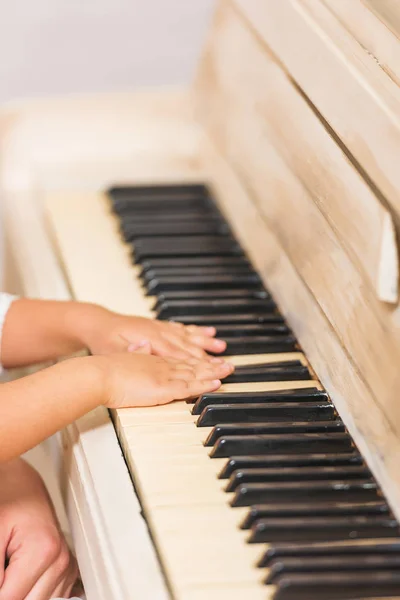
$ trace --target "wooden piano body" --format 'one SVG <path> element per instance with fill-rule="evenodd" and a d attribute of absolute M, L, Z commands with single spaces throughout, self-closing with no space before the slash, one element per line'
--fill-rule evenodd
<path fill-rule="evenodd" d="M 146 314 L 148 308 L 131 275 L 129 261 L 110 217 L 102 190 L 115 183 L 204 181 L 211 186 L 225 215 L 286 316 L 316 374 L 330 394 L 340 414 L 381 485 L 396 515 L 400 518 L 400 374 L 400 320 L 398 302 L 398 228 L 400 221 L 400 135 L 399 40 L 374 10 L 373 0 L 220 0 L 195 82 L 189 89 L 151 90 L 136 93 L 12 103 L 1 110 L 1 192 L 8 248 L 8 265 L 28 296 L 96 301 L 121 312 Z M 163 600 L 170 597 L 109 415 L 100 408 L 67 428 L 58 439 L 60 475 L 88 600 Z"/>

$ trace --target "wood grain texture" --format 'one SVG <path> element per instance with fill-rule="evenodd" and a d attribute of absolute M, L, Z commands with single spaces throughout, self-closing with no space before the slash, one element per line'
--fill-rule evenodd
<path fill-rule="evenodd" d="M 400 12 L 397 0 L 389 0 L 392 6 L 385 7 L 385 0 L 321 0 L 339 20 L 366 52 L 370 53 L 382 70 L 399 86 L 400 80 L 400 42 L 399 37 L 400 27 Z M 395 17 L 397 11 L 397 21 L 390 16 Z"/>
<path fill-rule="evenodd" d="M 325 187 L 324 180 L 338 178 L 345 188 L 347 176 L 350 186 L 353 178 L 351 164 L 339 166 L 329 160 L 318 171 L 318 164 L 313 162 L 311 174 L 307 174 L 307 150 L 306 146 L 303 172 L 297 177 L 271 141 L 270 130 L 276 127 L 277 133 L 272 136 L 279 143 L 279 133 L 285 130 L 285 116 L 276 109 L 279 99 L 285 105 L 284 93 L 297 92 L 279 85 L 279 68 L 271 60 L 235 11 L 227 8 L 223 21 L 218 21 L 218 34 L 214 39 L 208 61 L 212 61 L 212 68 L 206 61 L 203 79 L 207 97 L 204 101 L 203 112 L 204 122 L 211 114 L 210 129 L 221 150 L 230 160 L 252 194 L 258 209 L 279 240 L 293 265 L 319 305 L 339 339 L 395 429 L 400 433 L 400 404 L 393 392 L 398 380 L 398 365 L 400 361 L 400 327 L 390 309 L 377 299 L 375 285 L 370 283 L 336 231 L 341 232 L 340 211 L 345 212 L 350 204 L 337 186 Z M 293 142 L 282 134 L 284 146 L 290 144 L 300 153 L 302 144 L 297 141 L 297 125 L 287 116 Z M 328 213 L 332 204 L 337 206 L 335 230 L 320 209 L 321 202 Z M 277 81 L 279 96 L 268 111 L 270 97 Z M 315 154 L 320 149 L 322 163 L 326 148 L 316 138 Z M 313 191 L 323 187 L 323 200 L 316 202 Z M 302 183 L 305 179 L 309 181 L 311 190 Z M 210 87 L 215 89 L 214 95 L 208 93 Z M 359 212 L 368 210 L 368 203 Z M 379 245 L 375 250 L 379 259 Z M 269 125 L 274 118 L 275 124 Z"/>
<path fill-rule="evenodd" d="M 391 206 L 400 212 L 400 172 L 397 166 L 397 158 L 400 147 L 400 89 L 379 66 L 373 56 L 367 53 L 324 4 L 318 0 L 294 0 L 287 2 L 248 0 L 234 0 L 235 5 L 254 30 L 279 58 L 284 67 L 317 109 L 373 183 L 380 191 Z"/>
<path fill-rule="evenodd" d="M 400 451 L 398 439 L 391 425 L 355 367 L 349 354 L 338 339 L 316 300 L 289 259 L 274 230 L 257 209 L 247 188 L 247 182 L 242 180 L 211 141 L 205 139 L 203 149 L 204 167 L 209 174 L 209 180 L 218 198 L 220 206 L 229 219 L 235 233 L 276 299 L 281 310 L 295 331 L 310 362 L 324 385 L 332 396 L 336 406 L 356 442 L 383 488 L 394 510 L 400 517 L 400 482 L 398 472 Z"/>

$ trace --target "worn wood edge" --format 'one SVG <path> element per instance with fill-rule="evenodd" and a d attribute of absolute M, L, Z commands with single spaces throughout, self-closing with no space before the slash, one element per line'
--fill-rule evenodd
<path fill-rule="evenodd" d="M 280 308 L 296 334 L 313 368 L 331 396 L 349 431 L 383 489 L 394 511 L 400 519 L 400 479 L 398 469 L 400 454 L 400 445 L 395 433 L 353 364 L 351 358 L 340 343 L 315 300 L 294 268 L 281 245 L 254 205 L 242 181 L 210 140 L 204 140 L 202 156 L 209 175 L 209 181 L 215 192 L 221 208 L 229 220 L 236 234 L 276 299 Z"/>
<path fill-rule="evenodd" d="M 219 22 L 218 38 L 212 47 L 212 55 L 204 70 L 203 81 L 205 91 L 211 98 L 207 109 L 202 112 L 204 122 L 209 124 L 209 131 L 251 192 L 260 213 L 274 230 L 289 258 L 321 308 L 340 341 L 347 351 L 394 428 L 400 429 L 400 407 L 393 393 L 398 376 L 396 356 L 400 357 L 400 330 L 391 317 L 389 308 L 377 299 L 376 293 L 349 259 L 334 233 L 312 200 L 308 191 L 293 174 L 271 144 L 264 126 L 265 119 L 254 109 L 257 99 L 248 79 L 243 86 L 235 83 L 243 78 L 239 66 L 241 57 L 233 54 L 232 39 L 246 64 L 257 64 L 257 56 L 251 50 L 255 48 L 254 40 L 233 11 L 228 10 Z M 227 83 L 230 69 L 232 84 Z"/>
<path fill-rule="evenodd" d="M 297 83 L 352 155 L 357 164 L 383 195 L 383 199 L 400 213 L 400 174 L 397 167 L 396 158 L 400 145 L 400 89 L 381 69 L 374 60 L 343 27 L 326 6 L 315 0 L 294 0 L 287 2 L 248 0 L 230 0 L 242 16 L 270 47 Z M 386 137 L 382 144 L 382 132 L 390 132 Z"/>
<path fill-rule="evenodd" d="M 377 11 L 374 10 L 373 3 L 363 0 L 321 0 L 340 21 L 344 27 L 348 30 L 365 50 L 372 55 L 377 63 L 384 72 L 398 85 L 400 84 L 400 44 L 399 39 L 381 19 Z"/>

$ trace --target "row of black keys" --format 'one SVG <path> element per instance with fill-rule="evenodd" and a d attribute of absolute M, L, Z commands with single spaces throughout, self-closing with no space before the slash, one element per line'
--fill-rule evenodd
<path fill-rule="evenodd" d="M 183 204 L 181 199 L 166 201 L 139 189 L 134 199 L 129 199 L 128 191 L 113 190 L 114 209 L 119 215 L 123 237 L 134 246 L 134 260 L 142 266 L 141 276 L 148 295 L 156 297 L 155 310 L 159 319 L 173 319 L 217 327 L 217 335 L 227 341 L 230 354 L 240 354 L 293 351 L 297 348 L 295 338 L 277 311 L 274 303 L 262 284 L 261 280 L 230 233 L 228 225 L 207 196 L 190 197 L 186 191 L 182 196 L 189 205 Z M 183 236 L 181 232 L 196 233 L 191 226 L 210 224 L 210 219 L 220 230 L 218 234 L 208 235 L 212 229 L 205 227 L 202 235 Z M 144 193 L 144 199 L 138 194 Z M 182 221 L 182 214 L 187 219 Z M 189 216 L 197 220 L 191 221 Z"/>
<path fill-rule="evenodd" d="M 232 506 L 249 506 L 249 511 L 241 526 L 249 531 L 249 542 L 270 544 L 258 566 L 269 568 L 266 583 L 277 585 L 276 599 L 283 600 L 323 597 L 337 599 L 400 594 L 400 585 L 396 572 L 400 558 L 400 548 L 396 539 L 378 545 L 372 542 L 352 547 L 339 541 L 356 539 L 398 538 L 398 525 L 373 478 L 324 392 L 310 389 L 271 393 L 239 394 L 208 394 L 201 397 L 193 407 L 193 414 L 200 415 L 196 425 L 213 427 L 205 445 L 212 446 L 211 456 L 229 458 L 219 477 L 228 480 L 226 490 L 234 493 Z M 207 197 L 193 198 L 187 189 L 177 198 L 173 193 L 170 200 L 140 193 L 135 199 L 126 190 L 114 199 L 114 209 L 121 217 L 121 230 L 127 242 L 133 242 L 135 261 L 142 265 L 141 275 L 149 294 L 157 296 L 158 317 L 217 326 L 219 336 L 239 341 L 236 353 L 283 351 L 282 346 L 266 345 L 263 336 L 292 337 L 285 349 L 295 349 L 295 341 L 266 290 L 230 235 L 228 227 Z M 308 370 L 300 361 L 287 361 L 274 365 L 253 365 L 237 368 L 227 381 L 286 381 L 311 378 Z M 257 338 L 258 344 L 251 347 L 249 337 Z M 198 237 L 186 239 L 182 232 L 190 233 Z"/>
<path fill-rule="evenodd" d="M 325 598 L 335 599 L 377 597 L 400 594 L 398 567 L 400 563 L 400 529 L 376 482 L 337 415 L 325 392 L 313 389 L 276 392 L 205 394 L 194 403 L 192 413 L 198 415 L 197 426 L 214 426 L 205 442 L 206 446 L 212 446 L 210 457 L 224 457 L 228 459 L 219 476 L 227 481 L 226 492 L 234 492 L 231 507 L 245 506 L 250 507 L 240 527 L 249 531 L 248 543 L 267 543 L 268 547 L 257 565 L 268 569 L 264 584 L 276 586 L 275 600 L 285 600 Z M 355 540 L 363 540 L 363 545 L 350 545 Z M 383 539 L 389 540 L 384 544 L 374 542 Z M 252 368 L 262 370 L 263 364 Z"/>

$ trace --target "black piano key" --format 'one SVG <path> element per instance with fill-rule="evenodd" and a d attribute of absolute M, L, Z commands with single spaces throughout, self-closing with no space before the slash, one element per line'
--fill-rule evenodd
<path fill-rule="evenodd" d="M 306 517 L 278 519 L 274 518 L 262 519 L 255 522 L 251 529 L 248 543 L 269 543 L 291 541 L 327 541 L 351 539 L 367 539 L 373 537 L 399 537 L 399 528 L 396 520 L 390 516 L 378 515 L 353 516 Z"/>
<path fill-rule="evenodd" d="M 117 202 L 118 200 L 127 199 L 133 203 L 146 202 L 150 199 L 159 199 L 165 202 L 172 200 L 180 200 L 186 202 L 190 200 L 212 202 L 208 188 L 202 183 L 191 183 L 187 184 L 162 184 L 140 185 L 119 185 L 113 186 L 106 191 L 113 202 Z"/>
<path fill-rule="evenodd" d="M 311 402 L 313 403 L 302 402 L 300 403 L 278 403 L 270 405 L 263 403 L 255 404 L 235 404 L 209 405 L 203 410 L 196 423 L 197 427 L 208 427 L 224 423 L 254 423 L 276 421 L 318 421 L 333 420 L 336 415 L 335 409 L 331 403 Z"/>
<path fill-rule="evenodd" d="M 390 515 L 390 510 L 386 502 L 382 500 L 365 502 L 327 502 L 319 503 L 311 501 L 293 504 L 279 504 L 269 503 L 251 506 L 247 514 L 241 524 L 241 529 L 249 529 L 257 520 L 266 518 L 307 517 L 314 516 L 325 517 L 329 516 L 374 515 Z"/>
<path fill-rule="evenodd" d="M 272 312 L 275 308 L 275 303 L 270 299 L 254 299 L 248 300 L 247 298 L 217 299 L 199 299 L 195 300 L 173 300 L 165 303 L 160 306 L 157 316 L 160 319 L 171 319 L 180 320 L 183 322 L 187 322 L 188 317 L 196 315 L 208 315 L 208 316 L 225 314 L 234 315 L 236 320 L 236 315 L 242 313 L 255 315 L 251 322 L 257 321 L 258 313 L 262 313 L 259 318 L 262 319 L 264 314 Z M 258 322 L 265 322 L 261 320 Z"/>
<path fill-rule="evenodd" d="M 175 290 L 158 293 L 156 297 L 155 310 L 159 310 L 163 303 L 173 300 L 181 300 L 210 299 L 227 299 L 234 298 L 250 300 L 255 299 L 270 299 L 270 295 L 263 289 L 257 290 L 237 289 L 233 290 L 227 289 L 217 290 L 195 290 L 189 291 Z M 283 323 L 283 318 L 279 317 L 278 323 Z M 232 315 L 230 320 L 234 319 L 234 315 Z"/>
<path fill-rule="evenodd" d="M 365 466 L 357 466 L 343 467 L 333 466 L 331 467 L 311 467 L 293 468 L 287 467 L 256 469 L 244 469 L 235 471 L 232 475 L 224 491 L 231 492 L 236 490 L 239 485 L 251 483 L 260 483 L 272 481 L 306 481 L 336 479 L 363 479 L 371 476 L 369 469 Z"/>
<path fill-rule="evenodd" d="M 144 213 L 148 215 L 150 220 L 152 216 L 159 218 L 161 213 L 171 213 L 178 216 L 182 213 L 194 211 L 196 212 L 211 211 L 220 214 L 215 205 L 208 196 L 190 193 L 185 194 L 181 193 L 148 193 L 136 191 L 134 194 L 129 192 L 122 192 L 117 194 L 111 193 L 111 205 L 114 212 L 121 216 Z"/>
<path fill-rule="evenodd" d="M 274 435 L 278 436 L 293 433 L 314 433 L 337 432 L 344 432 L 345 428 L 343 422 L 339 419 L 334 420 L 309 422 L 280 422 L 258 423 L 231 423 L 215 425 L 204 443 L 207 448 L 215 445 L 218 439 L 230 436 L 241 436 Z"/>
<path fill-rule="evenodd" d="M 237 383 L 244 382 L 267 381 L 286 381 L 307 380 L 311 379 L 311 375 L 307 367 L 303 365 L 300 361 L 283 361 L 278 363 L 274 363 L 242 366 L 237 366 L 231 375 L 224 379 L 224 383 Z"/>
<path fill-rule="evenodd" d="M 285 323 L 273 324 L 266 324 L 255 324 L 233 325 L 224 325 L 217 328 L 217 336 L 224 339 L 229 338 L 250 336 L 251 337 L 270 335 L 286 335 L 292 332 Z M 249 369 L 245 370 L 249 372 Z"/>
<path fill-rule="evenodd" d="M 179 236 L 196 235 L 230 235 L 229 227 L 225 223 L 214 220 L 201 222 L 197 219 L 192 222 L 188 221 L 174 221 L 168 222 L 164 221 L 144 223 L 139 223 L 135 221 L 121 225 L 121 232 L 126 242 L 131 242 L 141 237 Z"/>
<path fill-rule="evenodd" d="M 227 345 L 226 351 L 220 355 L 261 354 L 291 352 L 298 350 L 296 338 L 290 334 L 288 335 L 271 335 L 259 336 L 225 337 L 223 338 Z"/>
<path fill-rule="evenodd" d="M 222 469 L 219 475 L 219 479 L 229 479 L 233 472 L 242 469 L 285 467 L 331 466 L 343 466 L 360 465 L 364 464 L 362 456 L 356 451 L 349 451 L 351 452 L 332 454 L 313 454 L 296 456 L 291 454 L 276 454 L 260 456 L 234 456 L 229 459 Z"/>
<path fill-rule="evenodd" d="M 114 206 L 113 210 L 118 216 L 122 226 L 128 226 L 132 223 L 137 224 L 148 224 L 154 221 L 156 225 L 161 221 L 170 223 L 181 222 L 189 224 L 199 221 L 200 222 L 205 220 L 218 223 L 224 221 L 216 209 L 210 206 L 200 204 L 189 206 L 181 206 L 180 208 L 172 205 L 168 208 L 166 204 L 154 202 L 152 206 L 133 207 L 132 202 L 121 203 L 119 206 Z"/>
<path fill-rule="evenodd" d="M 230 268 L 252 268 L 252 266 L 248 259 L 243 255 L 241 256 L 230 257 L 224 256 L 196 256 L 180 258 L 154 258 L 143 261 L 141 265 L 141 275 L 150 270 L 157 268 L 193 268 L 205 266 L 226 266 Z"/>
<path fill-rule="evenodd" d="M 290 543 L 277 544 L 269 545 L 256 565 L 260 568 L 269 567 L 272 561 L 278 559 L 292 557 L 304 558 L 309 557 L 313 558 L 323 556 L 328 558 L 338 556 L 364 556 L 372 553 L 376 553 L 389 556 L 397 553 L 400 557 L 400 537 L 394 539 L 382 540 L 382 538 L 374 538 L 361 541 L 363 542 L 351 541 L 327 543 L 322 542 Z"/>
<path fill-rule="evenodd" d="M 394 570 L 392 571 L 378 571 L 347 573 L 314 573 L 312 577 L 308 574 L 297 574 L 283 575 L 274 584 L 278 586 L 273 598 L 277 600 L 355 600 L 361 599 L 400 596 L 400 571 Z"/>
<path fill-rule="evenodd" d="M 217 328 L 222 324 L 248 323 L 252 324 L 257 323 L 283 323 L 284 321 L 283 317 L 277 313 L 272 311 L 274 307 L 269 310 L 258 313 L 232 313 L 220 314 L 216 313 L 204 314 L 200 314 L 200 312 L 187 315 L 182 314 L 172 317 L 163 315 L 169 312 L 164 310 L 164 314 L 160 310 L 157 318 L 162 319 L 166 318 L 170 320 L 178 320 L 185 324 L 193 324 L 201 326 L 213 326 Z"/>
<path fill-rule="evenodd" d="M 397 570 L 400 566 L 400 556 L 395 554 L 391 555 L 386 555 L 373 554 L 364 556 L 349 556 L 347 555 L 327 558 L 325 557 L 298 558 L 276 559 L 271 562 L 265 582 L 267 584 L 274 584 L 278 577 L 283 575 L 297 573 L 308 573 L 312 576 L 314 573 L 323 572 L 327 573 L 332 572 L 353 572 L 373 570 Z"/>
<path fill-rule="evenodd" d="M 375 481 L 369 478 L 363 479 L 353 479 L 320 481 L 265 483 L 257 483 L 243 484 L 238 487 L 231 502 L 231 506 L 235 507 L 242 506 L 250 506 L 256 504 L 261 504 L 269 501 L 280 502 L 299 502 L 312 499 L 317 502 L 328 501 L 352 501 L 373 500 L 378 498 L 378 487 Z"/>
<path fill-rule="evenodd" d="M 167 222 L 172 224 L 178 222 L 189 224 L 196 222 L 202 223 L 206 222 L 215 223 L 224 223 L 224 221 L 216 210 L 210 207 L 184 208 L 178 211 L 174 211 L 170 212 L 164 208 L 157 209 L 156 219 L 154 215 L 154 208 L 149 210 L 144 208 L 135 210 L 132 206 L 126 206 L 115 211 L 120 219 L 120 229 L 122 230 L 128 227 L 132 224 L 141 224 L 146 225 L 151 222 L 157 224 L 161 222 Z"/>
<path fill-rule="evenodd" d="M 210 255 L 225 255 L 230 256 L 241 255 L 242 251 L 239 244 L 234 241 L 230 236 L 210 236 L 170 237 L 169 236 L 154 238 L 144 237 L 136 239 L 134 249 L 134 258 L 136 263 L 152 257 L 164 257 L 168 256 L 175 257 L 189 256 Z"/>
<path fill-rule="evenodd" d="M 233 456 L 258 454 L 259 455 L 282 453 L 305 454 L 314 453 L 345 452 L 354 449 L 353 443 L 350 437 L 347 433 L 329 433 L 325 434 L 297 433 L 299 434 L 269 435 L 245 436 L 228 436 L 219 438 L 210 453 L 210 457 L 215 458 L 227 458 Z"/>
<path fill-rule="evenodd" d="M 190 266 L 182 267 L 166 267 L 149 269 L 143 273 L 143 280 L 148 283 L 159 277 L 181 277 L 223 275 L 257 275 L 255 271 L 248 266 L 243 266 L 239 267 L 233 266 L 218 265 L 216 266 L 210 266 L 194 267 Z M 257 280 L 260 280 L 259 275 Z"/>
<path fill-rule="evenodd" d="M 211 392 L 201 395 L 197 400 L 189 401 L 189 403 L 195 403 L 191 414 L 200 415 L 208 405 L 243 404 L 265 403 L 312 402 L 329 403 L 329 399 L 327 393 L 311 386 L 310 388 L 291 389 L 283 390 L 260 392 Z"/>
<path fill-rule="evenodd" d="M 179 290 L 193 290 L 214 289 L 261 289 L 261 281 L 258 275 L 250 273 L 248 274 L 222 275 L 212 275 L 208 276 L 204 275 L 179 276 L 175 277 L 160 276 L 150 281 L 147 286 L 147 295 L 155 295 L 164 291 Z"/>

